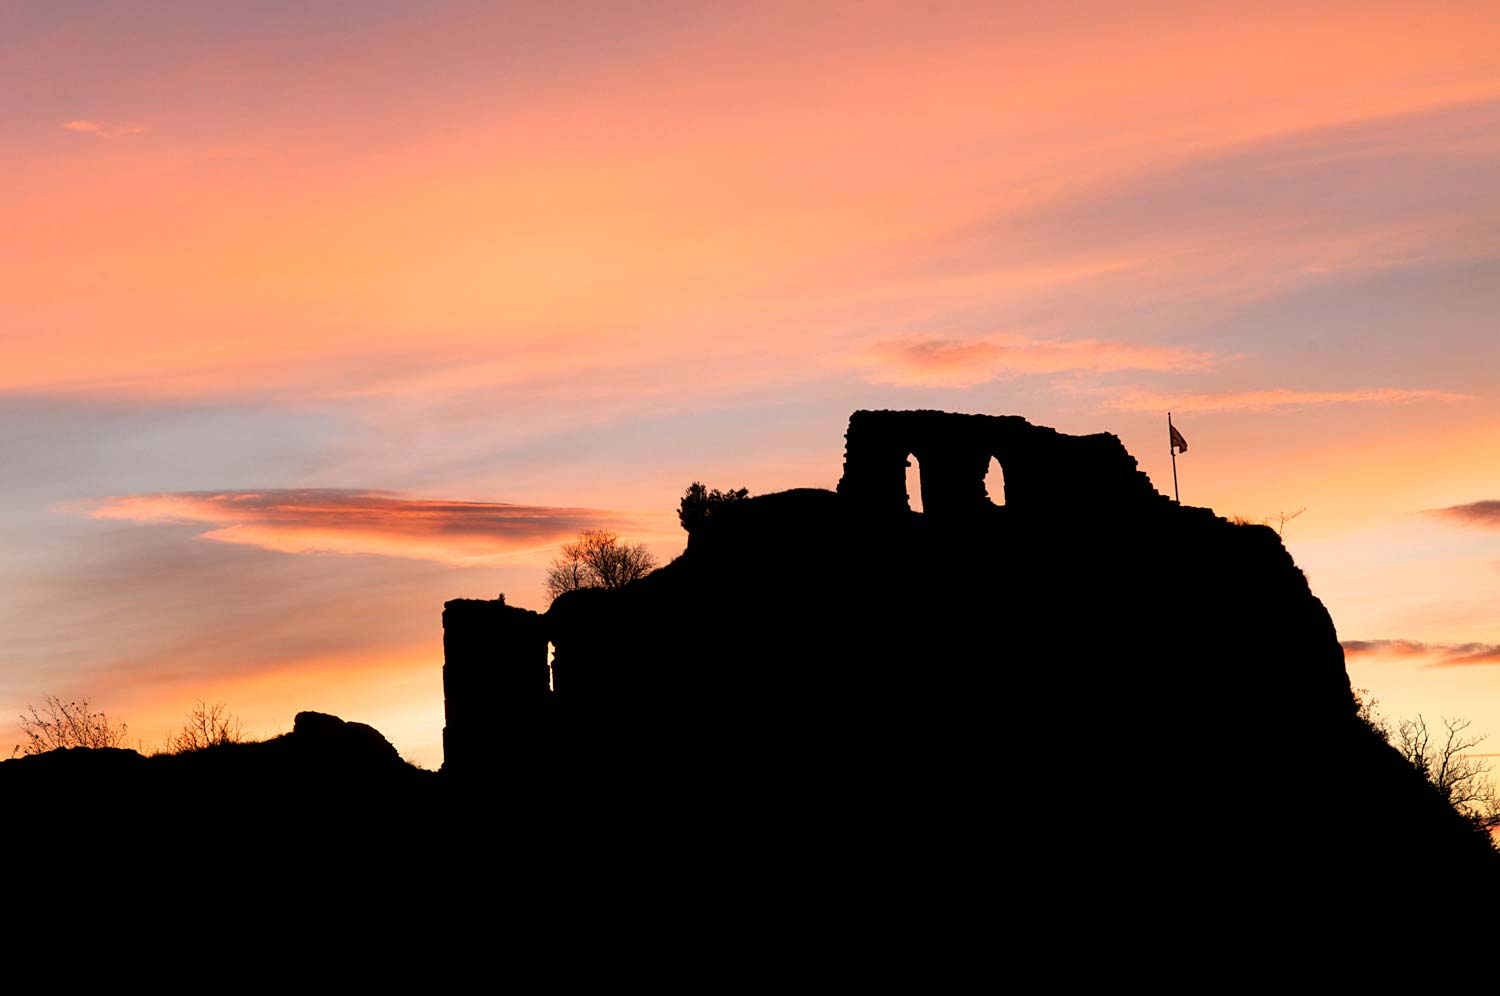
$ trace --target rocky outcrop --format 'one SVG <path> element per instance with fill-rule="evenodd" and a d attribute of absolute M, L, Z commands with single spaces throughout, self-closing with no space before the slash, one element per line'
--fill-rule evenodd
<path fill-rule="evenodd" d="M 84 797 L 96 808 L 142 809 L 162 814 L 197 807 L 205 796 L 236 798 L 236 806 L 257 819 L 290 803 L 327 814 L 344 805 L 359 806 L 379 798 L 382 793 L 404 794 L 435 776 L 408 766 L 390 742 L 374 727 L 323 713 L 307 711 L 296 713 L 293 732 L 262 741 L 224 744 L 181 753 L 144 756 L 133 750 L 112 748 L 72 748 L 0 762 L 0 789 Z"/>
<path fill-rule="evenodd" d="M 358 765 L 381 766 L 403 763 L 396 748 L 377 730 L 368 724 L 345 721 L 336 716 L 318 712 L 304 711 L 296 714 L 292 736 L 298 751 L 311 757 L 332 758 Z"/>

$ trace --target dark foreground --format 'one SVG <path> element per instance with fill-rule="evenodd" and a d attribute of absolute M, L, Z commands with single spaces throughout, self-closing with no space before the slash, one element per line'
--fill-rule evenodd
<path fill-rule="evenodd" d="M 1096 486 L 1075 466 L 1064 495 L 1028 491 L 1028 474 L 1047 472 L 1047 438 L 1019 434 L 1003 507 L 943 502 L 944 431 L 888 447 L 916 455 L 935 482 L 923 516 L 878 501 L 858 486 L 779 493 L 725 505 L 693 527 L 685 555 L 625 590 L 572 592 L 541 616 L 498 603 L 449 603 L 448 668 L 535 667 L 512 659 L 514 626 L 555 645 L 555 686 L 455 708 L 454 688 L 510 688 L 471 674 L 449 679 L 449 765 L 443 774 L 413 770 L 370 728 L 304 713 L 286 737 L 170 757 L 76 750 L 0 763 L 17 875 L 70 883 L 96 876 L 131 885 L 145 906 L 170 902 L 203 881 L 230 898 L 221 915 L 243 923 L 396 916 L 446 939 L 517 936 L 545 923 L 549 939 L 609 937 L 669 946 L 677 963 L 720 951 L 725 966 L 858 954 L 859 966 L 929 957 L 929 982 L 954 964 L 992 957 L 1032 963 L 1067 949 L 1112 959 L 1055 962 L 1059 974 L 1140 974 L 1306 945 L 1334 959 L 1333 933 L 1370 939 L 1402 931 L 1402 914 L 1500 886 L 1500 863 L 1484 841 L 1357 715 L 1332 621 L 1271 529 L 1233 524 L 1116 479 L 1135 465 L 1102 469 Z"/>

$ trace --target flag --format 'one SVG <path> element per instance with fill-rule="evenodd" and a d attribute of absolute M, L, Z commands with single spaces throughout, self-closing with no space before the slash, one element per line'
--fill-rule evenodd
<path fill-rule="evenodd" d="M 1170 441 L 1170 447 L 1175 452 L 1186 452 L 1188 447 L 1185 439 L 1177 429 L 1169 423 Z"/>

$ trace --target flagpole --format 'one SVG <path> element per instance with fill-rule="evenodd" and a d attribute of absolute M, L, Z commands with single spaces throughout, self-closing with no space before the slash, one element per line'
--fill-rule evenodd
<path fill-rule="evenodd" d="M 1176 448 L 1173 444 L 1171 413 L 1168 413 L 1169 429 L 1169 450 L 1171 454 L 1174 483 L 1174 499 L 1180 506 L 1180 495 L 1178 489 L 1177 469 L 1175 460 Z"/>

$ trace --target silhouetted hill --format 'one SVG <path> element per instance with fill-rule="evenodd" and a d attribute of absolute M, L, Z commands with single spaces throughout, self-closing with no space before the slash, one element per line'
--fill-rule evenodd
<path fill-rule="evenodd" d="M 392 877 L 444 907 L 457 895 L 671 896 L 704 916 L 741 919 L 762 908 L 789 930 L 806 931 L 828 916 L 890 932 L 970 938 L 977 926 L 964 911 L 998 901 L 1026 918 L 1011 941 L 1144 943 L 1167 932 L 1180 944 L 1237 944 L 1272 915 L 1289 929 L 1332 917 L 1351 929 L 1379 929 L 1389 907 L 1449 882 L 1479 891 L 1497 884 L 1496 857 L 1411 767 L 1358 719 L 1332 621 L 1272 529 L 1234 523 L 1158 495 L 1114 436 L 1067 437 L 1018 418 L 862 411 L 851 419 L 845 471 L 838 491 L 802 489 L 726 503 L 694 528 L 683 556 L 620 591 L 572 591 L 541 614 L 499 602 L 456 600 L 445 607 L 446 763 L 442 777 L 410 770 L 374 730 L 305 712 L 286 738 L 170 758 L 73 751 L 0 764 L 0 792 L 28 801 L 109 790 L 132 807 L 188 818 L 212 797 L 249 821 L 208 849 L 273 844 L 255 866 L 273 879 L 337 856 L 348 874 Z M 924 514 L 908 511 L 904 481 L 908 455 L 922 467 Z M 992 454 L 1004 465 L 1005 505 L 985 499 L 984 471 Z M 339 841 L 310 858 L 306 842 Z"/>
<path fill-rule="evenodd" d="M 353 845 L 405 842 L 418 810 L 436 803 L 438 775 L 410 767 L 376 729 L 316 712 L 297 713 L 293 732 L 260 742 L 231 743 L 183 753 L 143 756 L 132 750 L 73 748 L 0 761 L 0 791 L 9 802 L 20 838 L 61 858 L 68 850 L 93 851 L 96 837 L 145 859 L 155 856 L 222 860 L 224 853 L 254 854 L 256 862 L 292 862 L 303 847 L 329 832 L 344 834 L 357 825 L 362 836 Z"/>
<path fill-rule="evenodd" d="M 497 755 L 462 757 L 454 772 L 548 773 L 611 810 L 684 814 L 716 831 L 680 847 L 716 869 L 728 852 L 764 875 L 843 880 L 847 898 L 878 882 L 888 903 L 930 905 L 959 880 L 1006 893 L 1013 904 L 1071 919 L 1079 902 L 1129 918 L 1145 895 L 1170 904 L 1173 928 L 1188 933 L 1238 922 L 1266 902 L 1293 913 L 1377 922 L 1401 890 L 1424 895 L 1432 882 L 1497 883 L 1495 855 L 1408 764 L 1359 720 L 1332 620 L 1271 528 L 1232 524 L 1206 509 L 1179 506 L 1153 490 L 1114 436 L 1071 437 L 1015 419 L 927 412 L 857 412 L 851 421 L 844 477 L 837 492 L 803 489 L 725 504 L 693 530 L 684 556 L 624 590 L 565 593 L 543 616 L 495 603 L 448 603 L 449 695 L 476 671 L 517 676 L 507 698 L 527 704 L 506 725 L 546 751 L 519 750 L 509 740 Z M 925 513 L 908 510 L 904 479 L 908 454 L 919 461 Z M 1005 469 L 1003 506 L 985 498 L 984 473 L 993 454 Z M 553 693 L 540 686 L 542 640 L 555 645 Z M 449 766 L 460 731 L 450 704 Z"/>

